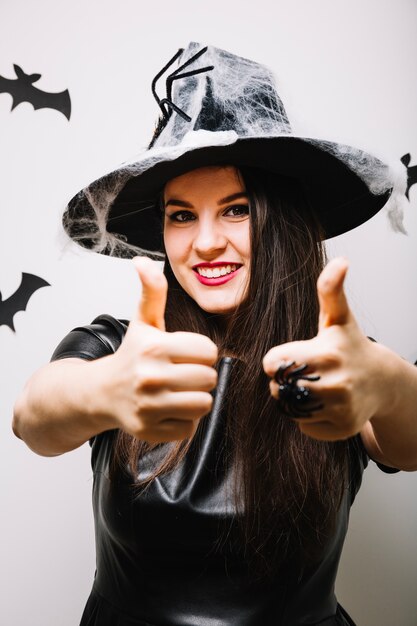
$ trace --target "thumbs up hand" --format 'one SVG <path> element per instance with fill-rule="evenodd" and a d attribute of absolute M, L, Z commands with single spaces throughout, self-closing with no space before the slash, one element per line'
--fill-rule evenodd
<path fill-rule="evenodd" d="M 291 342 L 272 348 L 264 357 L 263 364 L 266 374 L 273 378 L 279 366 L 294 362 L 298 365 L 309 364 L 304 374 L 321 377 L 316 381 L 300 380 L 298 384 L 308 388 L 311 393 L 311 406 L 321 405 L 321 408 L 312 412 L 309 417 L 295 417 L 301 431 L 305 434 L 317 439 L 334 440 L 346 439 L 360 432 L 364 426 L 378 411 L 381 401 L 381 387 L 383 383 L 379 377 L 380 367 L 378 347 L 362 333 L 349 307 L 344 290 L 344 281 L 348 268 L 347 259 L 337 258 L 329 262 L 322 272 L 317 283 L 317 289 L 320 307 L 318 334 L 311 340 Z M 271 380 L 270 389 L 273 397 L 279 398 L 279 386 L 275 380 Z"/>
<path fill-rule="evenodd" d="M 209 391 L 215 387 L 217 380 L 217 372 L 212 366 L 217 359 L 217 347 L 207 336 L 188 332 L 165 332 L 164 318 L 167 295 L 167 282 L 156 262 L 144 257 L 135 257 L 134 262 L 142 287 L 142 297 L 137 311 L 130 323 L 124 339 L 116 353 L 108 358 L 111 365 L 106 385 L 106 396 L 107 410 L 112 416 L 115 428 L 120 428 L 139 439 L 155 443 L 184 439 L 194 434 L 200 418 L 211 410 L 212 397 Z"/>

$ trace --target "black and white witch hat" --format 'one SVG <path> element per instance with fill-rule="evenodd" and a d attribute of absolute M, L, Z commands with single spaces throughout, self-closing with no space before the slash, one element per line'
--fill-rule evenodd
<path fill-rule="evenodd" d="M 97 180 L 77 194 L 70 202 L 64 214 L 64 227 L 71 238 L 84 247 L 101 253 L 127 258 L 141 253 L 156 258 L 163 258 L 161 214 L 159 204 L 161 190 L 168 180 L 195 168 L 219 164 L 262 168 L 299 181 L 328 238 L 344 233 L 367 221 L 387 203 L 392 224 L 396 230 L 402 230 L 400 205 L 407 186 L 407 170 L 400 161 L 390 165 L 360 149 L 326 140 L 295 135 L 292 130 L 269 68 L 214 47 L 203 47 L 197 43 L 190 43 L 186 49 L 179 51 L 154 79 L 152 89 L 163 114 L 150 145 L 129 161 Z M 168 74 L 166 98 L 159 98 L 156 92 L 156 82 L 164 73 Z"/>

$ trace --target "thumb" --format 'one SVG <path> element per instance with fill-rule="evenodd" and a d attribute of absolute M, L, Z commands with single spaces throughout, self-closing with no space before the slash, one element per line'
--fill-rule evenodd
<path fill-rule="evenodd" d="M 133 261 L 142 285 L 142 290 L 141 299 L 139 304 L 137 317 L 138 321 L 152 326 L 164 331 L 165 327 L 164 317 L 166 304 L 168 284 L 166 278 L 159 267 L 157 263 L 146 257 L 135 257 Z"/>
<path fill-rule="evenodd" d="M 344 282 L 348 267 L 348 262 L 346 258 L 339 257 L 330 261 L 322 271 L 317 282 L 317 288 L 320 307 L 319 326 L 319 331 L 329 326 L 346 324 L 350 318 L 350 311 L 344 290 Z"/>

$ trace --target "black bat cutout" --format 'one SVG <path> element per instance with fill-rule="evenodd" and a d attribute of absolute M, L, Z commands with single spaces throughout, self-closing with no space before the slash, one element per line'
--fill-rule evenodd
<path fill-rule="evenodd" d="M 410 152 L 401 157 L 401 162 L 406 166 L 408 179 L 407 182 L 407 188 L 405 194 L 409 201 L 409 190 L 413 184 L 417 183 L 417 167 L 416 165 L 409 167 L 409 164 L 411 160 Z"/>
<path fill-rule="evenodd" d="M 17 65 L 13 64 L 17 78 L 15 79 L 7 79 L 0 75 L 0 93 L 9 93 L 12 97 L 13 101 L 11 111 L 24 101 L 32 104 L 35 110 L 43 108 L 47 108 L 54 109 L 64 114 L 67 119 L 70 120 L 71 110 L 71 102 L 68 90 L 57 93 L 52 93 L 41 90 L 32 85 L 41 78 L 41 74 L 27 74 Z"/>
<path fill-rule="evenodd" d="M 14 333 L 15 331 L 13 319 L 17 312 L 26 310 L 28 302 L 34 292 L 43 287 L 51 285 L 43 279 L 35 275 L 27 273 L 22 273 L 22 279 L 19 287 L 10 297 L 3 301 L 0 291 L 0 325 L 7 325 Z"/>

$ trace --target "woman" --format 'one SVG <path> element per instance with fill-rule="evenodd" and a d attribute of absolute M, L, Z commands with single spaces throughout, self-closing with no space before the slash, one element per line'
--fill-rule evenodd
<path fill-rule="evenodd" d="M 156 258 L 166 255 L 163 275 L 151 259 L 134 258 L 143 289 L 139 308 L 129 323 L 102 315 L 87 327 L 75 329 L 57 347 L 52 362 L 33 376 L 15 406 L 14 432 L 39 454 L 58 455 L 91 441 L 98 571 L 81 625 L 273 625 L 353 624 L 334 596 L 334 583 L 349 514 L 369 456 L 386 471 L 417 469 L 417 371 L 397 355 L 363 335 L 350 311 L 342 288 L 348 262 L 337 258 L 324 267 L 325 258 L 321 240 L 361 224 L 397 194 L 389 167 L 359 150 L 294 136 L 267 68 L 220 50 L 191 44 L 181 55 L 181 65 L 167 78 L 167 98 L 157 97 L 163 114 L 149 149 L 133 162 L 93 183 L 71 201 L 63 223 L 74 240 L 97 251 L 131 257 L 138 252 Z"/>

